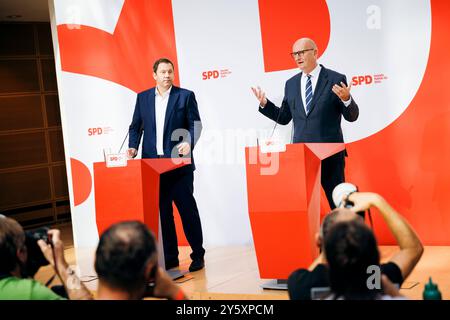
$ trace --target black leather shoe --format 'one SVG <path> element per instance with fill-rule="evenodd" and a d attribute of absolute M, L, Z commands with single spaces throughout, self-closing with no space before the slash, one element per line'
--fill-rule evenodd
<path fill-rule="evenodd" d="M 167 261 L 166 260 L 165 265 L 166 270 L 172 269 L 179 266 L 179 261 Z"/>
<path fill-rule="evenodd" d="M 195 259 L 197 260 L 193 260 L 189 267 L 189 271 L 192 272 L 194 272 L 203 269 L 205 265 L 204 263 L 204 259 Z"/>

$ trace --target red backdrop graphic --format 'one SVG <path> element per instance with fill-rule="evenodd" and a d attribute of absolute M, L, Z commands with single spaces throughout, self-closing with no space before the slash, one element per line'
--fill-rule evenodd
<path fill-rule="evenodd" d="M 431 0 L 432 16 L 432 35 L 429 59 L 426 71 L 419 90 L 408 108 L 394 123 L 375 135 L 348 145 L 347 180 L 356 183 L 361 189 L 379 192 L 406 218 L 418 233 L 424 243 L 430 245 L 449 245 L 450 215 L 450 94 L 445 78 L 450 72 L 450 65 L 447 60 L 450 47 L 450 1 Z M 375 230 L 381 243 L 395 243 L 384 223 L 380 222 L 379 215 L 374 213 Z"/>
<path fill-rule="evenodd" d="M 329 41 L 330 33 L 330 17 L 327 4 L 325 0 L 306 1 L 290 0 L 285 0 L 281 2 L 277 0 L 258 0 L 264 62 L 264 69 L 267 72 L 291 69 L 295 68 L 292 58 L 289 54 L 292 50 L 292 44 L 298 39 L 304 37 L 308 37 L 314 40 L 319 49 L 319 57 L 326 49 Z"/>
<path fill-rule="evenodd" d="M 450 90 L 446 89 L 444 78 L 450 71 L 450 64 L 446 61 L 450 45 L 450 2 L 446 1 L 432 0 L 432 34 L 430 54 L 426 72 L 416 96 L 403 114 L 387 128 L 365 139 L 347 145 L 349 155 L 346 165 L 346 180 L 356 184 L 361 190 L 378 192 L 412 224 L 424 243 L 430 245 L 449 245 L 450 215 L 450 179 L 450 171 L 448 167 L 450 163 Z M 308 11 L 308 15 L 301 15 L 298 1 L 290 1 L 290 5 L 281 6 L 273 0 L 259 0 L 265 72 L 292 69 L 292 60 L 285 53 L 290 52 L 293 41 L 301 37 L 308 36 L 316 40 L 319 48 L 326 48 L 329 36 L 329 16 L 325 1 L 306 3 L 301 7 L 301 11 Z M 376 210 L 373 211 L 374 227 L 379 244 L 395 244 L 394 239 Z M 300 15 L 303 23 L 298 23 Z M 322 201 L 322 207 L 327 207 Z"/>
<path fill-rule="evenodd" d="M 450 215 L 450 169 L 450 91 L 446 87 L 445 77 L 450 73 L 450 65 L 447 60 L 450 43 L 450 1 L 432 0 L 432 36 L 428 65 L 421 85 L 414 99 L 404 113 L 387 128 L 367 138 L 347 145 L 349 154 L 346 167 L 347 181 L 357 184 L 362 191 L 373 191 L 382 194 L 414 227 L 426 245 L 449 245 Z M 125 1 L 114 35 L 84 25 L 79 29 L 69 29 L 67 25 L 58 25 L 58 38 L 60 46 L 62 69 L 66 71 L 94 76 L 121 84 L 137 93 L 154 85 L 150 70 L 154 60 L 162 55 L 172 59 L 177 67 L 177 61 L 171 1 Z M 293 68 L 292 60 L 287 53 L 291 51 L 293 40 L 303 36 L 314 38 L 323 52 L 327 46 L 330 34 L 330 21 L 326 1 L 305 2 L 297 11 L 298 3 L 293 1 L 281 6 L 273 0 L 260 0 L 259 5 L 265 68 L 266 72 Z M 381 244 L 393 244 L 393 239 L 377 213 L 373 212 L 376 233 Z M 308 11 L 313 17 L 310 23 L 298 23 L 302 11 Z M 73 175 L 75 195 L 78 177 Z"/>
<path fill-rule="evenodd" d="M 116 27 L 113 34 L 88 26 L 81 25 L 79 30 L 72 25 L 58 25 L 57 29 L 61 60 L 62 71 L 89 75 L 111 81 L 122 85 L 136 92 L 140 92 L 154 86 L 154 80 L 152 76 L 152 67 L 155 60 L 162 57 L 168 58 L 174 63 L 175 71 L 175 85 L 179 83 L 177 58 L 174 27 L 171 1 L 151 0 L 136 0 L 124 2 Z"/>
<path fill-rule="evenodd" d="M 90 172 L 88 168 L 85 164 L 78 160 L 70 157 L 70 163 L 72 175 L 73 197 L 74 197 L 73 201 L 75 206 L 79 205 L 85 201 L 89 196 L 91 192 L 92 188 L 92 178 Z"/>
<path fill-rule="evenodd" d="M 62 24 L 57 27 L 62 69 L 64 71 L 93 76 L 120 84 L 138 93 L 154 86 L 154 80 L 152 76 L 152 67 L 155 60 L 161 57 L 169 58 L 175 65 L 175 85 L 179 85 L 178 67 L 171 1 L 151 0 L 136 0 L 124 2 L 116 27 L 112 35 L 102 30 L 84 25 L 78 26 Z M 72 181 L 75 207 L 85 201 L 91 192 L 91 176 L 89 170 L 81 161 L 71 158 Z M 175 218 L 178 236 L 180 245 L 187 245 L 187 241 L 183 232 L 179 215 L 175 206 Z"/>

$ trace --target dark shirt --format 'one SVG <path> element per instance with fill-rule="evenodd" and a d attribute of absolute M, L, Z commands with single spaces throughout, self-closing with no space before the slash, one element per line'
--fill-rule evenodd
<path fill-rule="evenodd" d="M 290 300 L 311 300 L 311 288 L 319 288 L 330 287 L 330 284 L 327 265 L 319 264 L 311 271 L 304 269 L 298 269 L 291 274 L 288 279 L 288 289 Z M 393 262 L 390 262 L 380 265 L 381 272 L 388 277 L 390 281 L 400 286 L 403 282 L 403 279 L 400 268 Z"/>

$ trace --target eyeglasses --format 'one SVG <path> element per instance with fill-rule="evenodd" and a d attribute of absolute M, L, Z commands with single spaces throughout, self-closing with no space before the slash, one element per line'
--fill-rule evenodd
<path fill-rule="evenodd" d="M 290 53 L 290 55 L 294 58 L 296 58 L 296 56 L 304 56 L 305 53 L 312 50 L 316 50 L 313 48 L 309 48 L 311 49 L 307 49 L 303 50 Z"/>

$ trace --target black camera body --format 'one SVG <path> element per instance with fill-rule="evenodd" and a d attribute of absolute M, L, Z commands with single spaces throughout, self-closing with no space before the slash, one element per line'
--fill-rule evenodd
<path fill-rule="evenodd" d="M 343 204 L 344 208 L 351 209 L 354 205 L 355 204 L 351 201 L 347 200 L 343 200 Z M 356 212 L 356 214 L 358 215 L 365 220 L 365 211 L 360 211 Z"/>
<path fill-rule="evenodd" d="M 38 244 L 37 245 L 38 240 L 42 240 L 47 243 L 49 243 L 48 233 L 49 229 L 48 227 L 41 227 L 41 228 L 25 231 L 25 244 L 27 248 L 27 253 L 28 257 L 24 272 L 29 277 L 33 277 L 39 269 L 40 267 L 48 265 L 49 263 L 43 254 Z"/>

